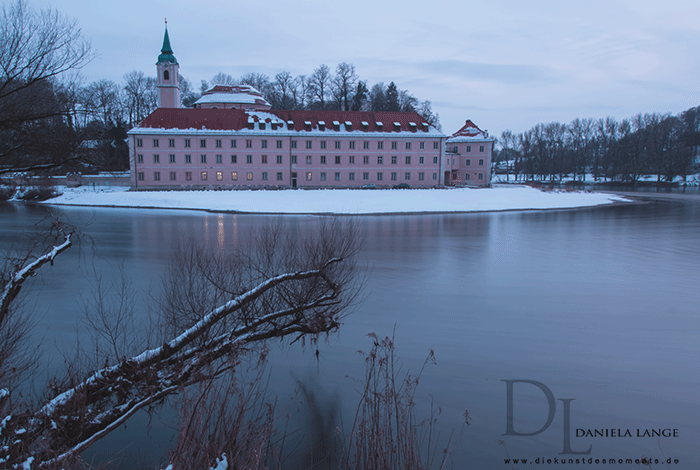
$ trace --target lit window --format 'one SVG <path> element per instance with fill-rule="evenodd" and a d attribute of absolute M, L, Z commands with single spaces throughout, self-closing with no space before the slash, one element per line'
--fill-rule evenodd
<path fill-rule="evenodd" d="M 232 172 L 231 177 L 232 175 L 232 181 L 237 181 L 238 179 L 238 172 L 234 172 L 236 171 Z"/>
<path fill-rule="evenodd" d="M 223 172 L 219 171 L 217 171 L 216 174 L 216 180 L 218 181 L 222 181 L 223 179 Z"/>
<path fill-rule="evenodd" d="M 207 173 L 208 172 L 205 171 L 201 172 L 201 179 L 202 181 L 206 181 L 207 179 Z"/>
<path fill-rule="evenodd" d="M 312 174 L 311 172 L 307 172 L 306 175 L 306 180 L 308 181 L 312 181 Z"/>
<path fill-rule="evenodd" d="M 253 179 L 253 173 L 251 172 L 247 172 L 246 177 L 246 178 L 248 181 L 252 181 Z"/>

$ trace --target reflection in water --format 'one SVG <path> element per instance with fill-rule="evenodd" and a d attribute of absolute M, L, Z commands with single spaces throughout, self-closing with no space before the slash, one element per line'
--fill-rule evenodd
<path fill-rule="evenodd" d="M 339 396 L 344 417 L 351 416 L 358 396 L 353 379 L 363 376 L 363 363 L 354 352 L 369 347 L 367 332 L 390 336 L 395 329 L 398 352 L 406 369 L 417 371 L 430 348 L 435 349 L 438 364 L 426 370 L 418 392 L 420 413 L 429 412 L 430 397 L 443 411 L 439 421 L 443 435 L 460 428 L 465 408 L 475 420 L 453 452 L 455 468 L 499 468 L 505 455 L 498 443 L 505 431 L 505 379 L 528 379 L 546 383 L 556 398 L 572 398 L 572 428 L 681 428 L 681 437 L 661 441 L 666 454 L 694 462 L 700 428 L 693 418 L 700 415 L 696 392 L 700 386 L 698 306 L 700 302 L 700 243 L 700 199 L 653 199 L 646 204 L 568 211 L 509 212 L 503 213 L 350 217 L 364 239 L 359 261 L 370 266 L 364 302 L 346 318 L 339 334 L 320 346 L 318 362 L 311 351 L 287 346 L 273 347 L 270 393 L 286 397 L 302 373 L 317 373 L 320 386 Z M 96 239 L 100 266 L 114 266 L 123 258 L 134 286 L 144 298 L 157 295 L 157 285 L 172 252 L 181 240 L 191 237 L 219 250 L 240 246 L 241 239 L 271 218 L 265 216 L 161 211 L 72 209 L 54 209 Z M 52 335 L 64 342 L 75 341 L 75 297 L 86 285 L 88 268 L 76 249 L 68 253 L 39 279 L 38 308 L 54 313 L 41 320 Z M 559 400 L 553 425 L 547 431 L 532 437 L 507 437 L 510 455 L 556 457 L 562 449 L 562 414 Z M 657 441 L 571 439 L 574 450 L 593 446 L 593 455 L 657 455 Z M 5 247 L 16 229 L 28 229 L 43 217 L 43 211 L 29 206 L 0 204 L 0 241 Z M 516 407 L 515 429 L 536 430 L 547 417 L 546 403 L 536 390 L 521 389 Z M 91 456 L 124 445 L 120 440 L 150 442 L 132 425 L 120 437 L 98 443 Z M 286 229 L 299 238 L 313 228 L 318 216 L 289 216 L 281 219 Z M 152 439 L 166 440 L 172 423 L 167 422 L 154 430 Z"/>

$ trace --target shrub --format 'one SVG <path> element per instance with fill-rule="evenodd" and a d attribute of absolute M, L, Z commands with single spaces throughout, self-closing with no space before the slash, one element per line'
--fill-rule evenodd
<path fill-rule="evenodd" d="M 50 186 L 30 186 L 28 187 L 22 188 L 18 191 L 16 195 L 17 199 L 27 201 L 43 201 L 57 196 L 61 194 L 54 187 Z"/>

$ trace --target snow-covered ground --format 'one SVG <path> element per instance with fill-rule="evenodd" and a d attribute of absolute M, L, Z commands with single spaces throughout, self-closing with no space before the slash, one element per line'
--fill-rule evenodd
<path fill-rule="evenodd" d="M 680 176 L 675 177 L 672 182 L 682 186 L 700 186 L 700 174 L 694 174 L 692 175 L 687 175 L 685 180 Z M 493 183 L 505 183 L 507 182 L 514 183 L 514 175 L 497 174 L 492 177 Z M 602 177 L 596 182 L 593 174 L 588 173 L 585 177 L 584 183 L 589 184 L 593 184 L 606 182 Z M 640 182 L 658 182 L 658 175 L 654 174 L 652 175 L 641 175 L 639 179 Z M 569 174 L 562 179 L 564 183 L 573 181 L 573 175 Z M 583 177 L 578 174 L 577 179 L 580 183 Z M 660 179 L 663 183 L 667 182 L 665 176 Z M 608 179 L 607 182 L 611 182 Z"/>
<path fill-rule="evenodd" d="M 178 191 L 131 192 L 124 188 L 93 190 L 89 188 L 62 189 L 62 196 L 43 202 L 49 204 L 118 207 L 185 209 L 260 213 L 309 214 L 331 213 L 349 214 L 498 211 L 505 210 L 556 209 L 592 206 L 631 201 L 622 197 L 606 193 L 575 191 L 543 191 L 525 186 L 506 185 L 487 189 L 376 190 L 336 190 Z"/>

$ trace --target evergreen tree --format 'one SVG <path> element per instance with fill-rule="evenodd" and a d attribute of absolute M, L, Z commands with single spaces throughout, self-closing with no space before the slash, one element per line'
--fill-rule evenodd
<path fill-rule="evenodd" d="M 367 87 L 366 82 L 360 80 L 357 84 L 355 92 L 353 98 L 351 111 L 361 111 L 363 104 L 367 101 L 368 97 L 368 91 Z"/>
<path fill-rule="evenodd" d="M 386 92 L 386 111 L 400 111 L 399 97 L 399 93 L 396 84 L 392 81 L 388 86 Z"/>

